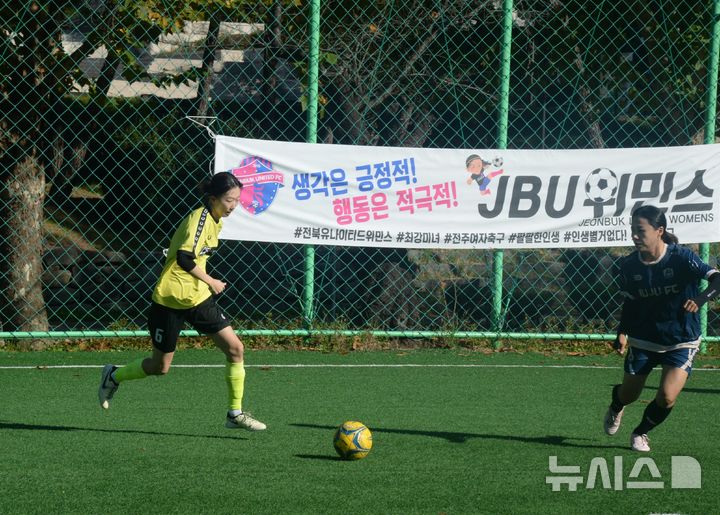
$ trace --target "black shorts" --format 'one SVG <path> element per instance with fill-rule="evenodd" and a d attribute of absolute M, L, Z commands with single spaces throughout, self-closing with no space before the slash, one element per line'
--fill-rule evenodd
<path fill-rule="evenodd" d="M 187 309 L 174 309 L 152 302 L 148 317 L 148 325 L 153 346 L 159 350 L 166 353 L 175 351 L 179 334 L 186 322 L 190 323 L 194 329 L 203 334 L 213 334 L 231 325 L 229 321 L 217 305 L 212 296 L 197 306 Z"/>

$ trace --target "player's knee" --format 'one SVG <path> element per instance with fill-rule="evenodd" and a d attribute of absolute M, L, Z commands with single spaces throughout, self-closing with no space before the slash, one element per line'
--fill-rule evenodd
<path fill-rule="evenodd" d="M 662 392 L 659 392 L 655 400 L 656 404 L 662 408 L 672 408 L 677 400 L 675 396 L 668 395 Z"/>
<path fill-rule="evenodd" d="M 244 345 L 238 338 L 235 342 L 231 343 L 228 347 L 228 356 L 231 360 L 236 362 L 243 361 L 244 357 Z"/>

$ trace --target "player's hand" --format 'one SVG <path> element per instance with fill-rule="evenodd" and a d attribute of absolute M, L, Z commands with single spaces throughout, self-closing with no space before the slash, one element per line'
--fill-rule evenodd
<path fill-rule="evenodd" d="M 690 313 L 694 313 L 698 312 L 700 308 L 693 299 L 689 299 L 684 303 L 683 307 L 686 311 Z"/>
<path fill-rule="evenodd" d="M 616 353 L 623 356 L 627 347 L 627 334 L 618 334 L 616 338 L 612 344 L 612 346 Z"/>
<path fill-rule="evenodd" d="M 208 283 L 211 289 L 214 294 L 220 294 L 226 287 L 226 283 L 216 279 L 213 279 Z"/>

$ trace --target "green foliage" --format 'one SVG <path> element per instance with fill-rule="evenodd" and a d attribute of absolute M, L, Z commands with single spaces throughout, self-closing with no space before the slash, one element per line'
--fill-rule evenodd
<path fill-rule="evenodd" d="M 79 241 L 78 247 L 134 253 L 162 248 L 178 219 L 198 202 L 195 186 L 212 169 L 213 144 L 208 132 L 184 119 L 200 112 L 203 100 L 212 132 L 226 135 L 285 141 L 304 141 L 307 127 L 309 2 L 279 0 L 250 1 L 108 0 L 96 2 L 0 2 L 0 153 L 5 159 L 2 170 L 11 170 L 15 156 L 38 155 L 37 175 L 48 174 L 46 214 L 53 221 L 46 248 Z M 527 0 L 514 2 L 508 140 L 513 148 L 571 148 L 687 145 L 702 142 L 710 30 L 710 3 L 701 0 L 608 2 Z M 318 140 L 335 143 L 484 149 L 496 146 L 502 43 L 502 2 L 368 1 L 321 2 Z M 487 330 L 491 310 L 492 252 L 383 252 L 317 248 L 315 327 L 366 330 Z M 560 251 L 505 252 L 504 328 L 512 331 L 611 331 L 617 305 L 608 282 L 595 280 L 606 263 L 586 267 L 586 279 L 569 276 Z M 228 252 L 214 259 L 243 284 L 227 297 L 227 307 L 241 325 L 270 329 L 301 328 L 303 273 L 301 252 L 270 244 L 227 245 Z M 119 306 L 110 298 L 130 287 L 121 284 L 98 303 L 72 284 L 58 294 L 82 306 L 50 307 L 54 327 L 105 328 L 117 320 L 142 321 L 142 304 L 135 298 Z M 215 45 L 202 34 L 207 25 L 222 26 Z M 710 333 L 718 331 L 716 306 L 710 311 Z M 175 41 L 155 54 L 148 44 Z M 144 281 L 155 281 L 152 270 L 144 270 Z M 598 256 L 587 255 L 582 264 L 593 264 Z M 25 146 L 5 151 L 19 141 Z"/>

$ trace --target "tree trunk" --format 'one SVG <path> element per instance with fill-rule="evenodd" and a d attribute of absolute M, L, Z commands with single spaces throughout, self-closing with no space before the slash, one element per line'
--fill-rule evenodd
<path fill-rule="evenodd" d="M 280 105 L 284 96 L 278 91 L 279 81 L 278 71 L 279 57 L 282 51 L 284 59 L 288 59 L 287 54 L 289 50 L 283 47 L 282 31 L 283 21 L 283 11 L 282 4 L 276 0 L 273 5 L 268 8 L 265 19 L 265 29 L 263 33 L 263 39 L 261 76 L 266 80 L 262 80 L 261 92 L 258 105 L 260 112 L 265 114 L 259 118 L 259 129 L 269 137 L 280 137 L 282 132 L 280 128 L 284 127 L 289 123 L 284 118 L 287 114 L 284 106 Z"/>
<path fill-rule="evenodd" d="M 42 258 L 43 250 L 42 239 L 43 205 L 45 193 L 44 171 L 35 153 L 31 152 L 15 162 L 14 166 L 2 175 L 2 192 L 0 198 L 0 215 L 2 222 L 0 233 L 0 249 L 5 263 L 0 288 L 3 292 L 3 329 L 13 331 L 48 331 L 48 320 L 42 292 Z"/>
<path fill-rule="evenodd" d="M 117 69 L 121 62 L 120 58 L 113 49 L 108 48 L 107 52 L 107 56 L 104 62 L 96 82 L 97 91 L 100 97 L 104 99 L 107 99 L 109 91 L 115 76 Z"/>
<path fill-rule="evenodd" d="M 602 149 L 606 148 L 606 143 L 603 136 L 600 124 L 592 110 L 592 108 L 587 101 L 587 97 L 583 94 L 583 99 L 580 107 L 580 111 L 584 118 L 588 129 L 589 139 L 592 145 L 592 148 L 598 149 Z"/>
<path fill-rule="evenodd" d="M 594 111 L 594 105 L 591 99 L 591 89 L 588 85 L 584 85 L 579 88 L 578 94 L 579 98 L 579 103 L 578 110 L 586 124 L 588 131 L 589 140 L 593 148 L 600 149 L 606 148 L 606 143 L 603 136 L 601 127 L 597 115 Z M 585 65 L 579 47 L 575 46 L 575 63 L 581 78 L 584 78 Z"/>
<path fill-rule="evenodd" d="M 214 80 L 214 66 L 218 45 L 220 29 L 220 21 L 218 16 L 214 16 L 210 18 L 208 31 L 203 54 L 201 80 L 199 81 L 197 94 L 198 104 L 196 116 L 206 116 L 210 108 L 212 84 Z"/>
<path fill-rule="evenodd" d="M 4 84 L 0 122 L 2 129 L 0 136 L 0 301 L 1 321 L 4 330 L 19 331 L 48 331 L 48 321 L 42 289 L 43 226 L 45 189 L 45 168 L 40 158 L 42 135 L 55 121 L 56 104 L 61 94 L 61 85 L 53 73 L 60 69 L 48 65 L 59 52 L 61 37 L 59 18 L 62 12 L 53 2 L 30 2 L 18 15 L 19 22 L 28 29 L 19 32 L 20 44 L 28 53 L 10 55 L 10 74 Z M 23 340 L 28 348 L 39 348 L 38 342 Z"/>
<path fill-rule="evenodd" d="M 282 46 L 282 20 L 283 12 L 281 3 L 276 1 L 268 13 L 268 18 L 264 35 L 265 42 L 263 54 L 262 71 L 262 76 L 266 78 L 262 86 L 262 91 L 264 99 L 268 104 L 274 107 L 278 104 L 280 99 L 276 89 L 278 85 L 277 69 L 278 63 L 278 54 Z"/>
<path fill-rule="evenodd" d="M 49 184 L 46 190 L 48 204 L 56 206 L 66 206 L 70 199 L 73 189 L 73 180 L 83 165 L 88 152 L 88 141 L 89 137 L 84 130 L 78 134 L 77 132 L 71 136 L 72 140 L 68 144 L 65 140 L 68 135 L 62 132 L 57 132 L 50 147 L 51 162 L 45 165 L 46 173 L 46 180 Z M 97 124 L 94 120 L 89 122 L 89 129 L 97 130 Z"/>

